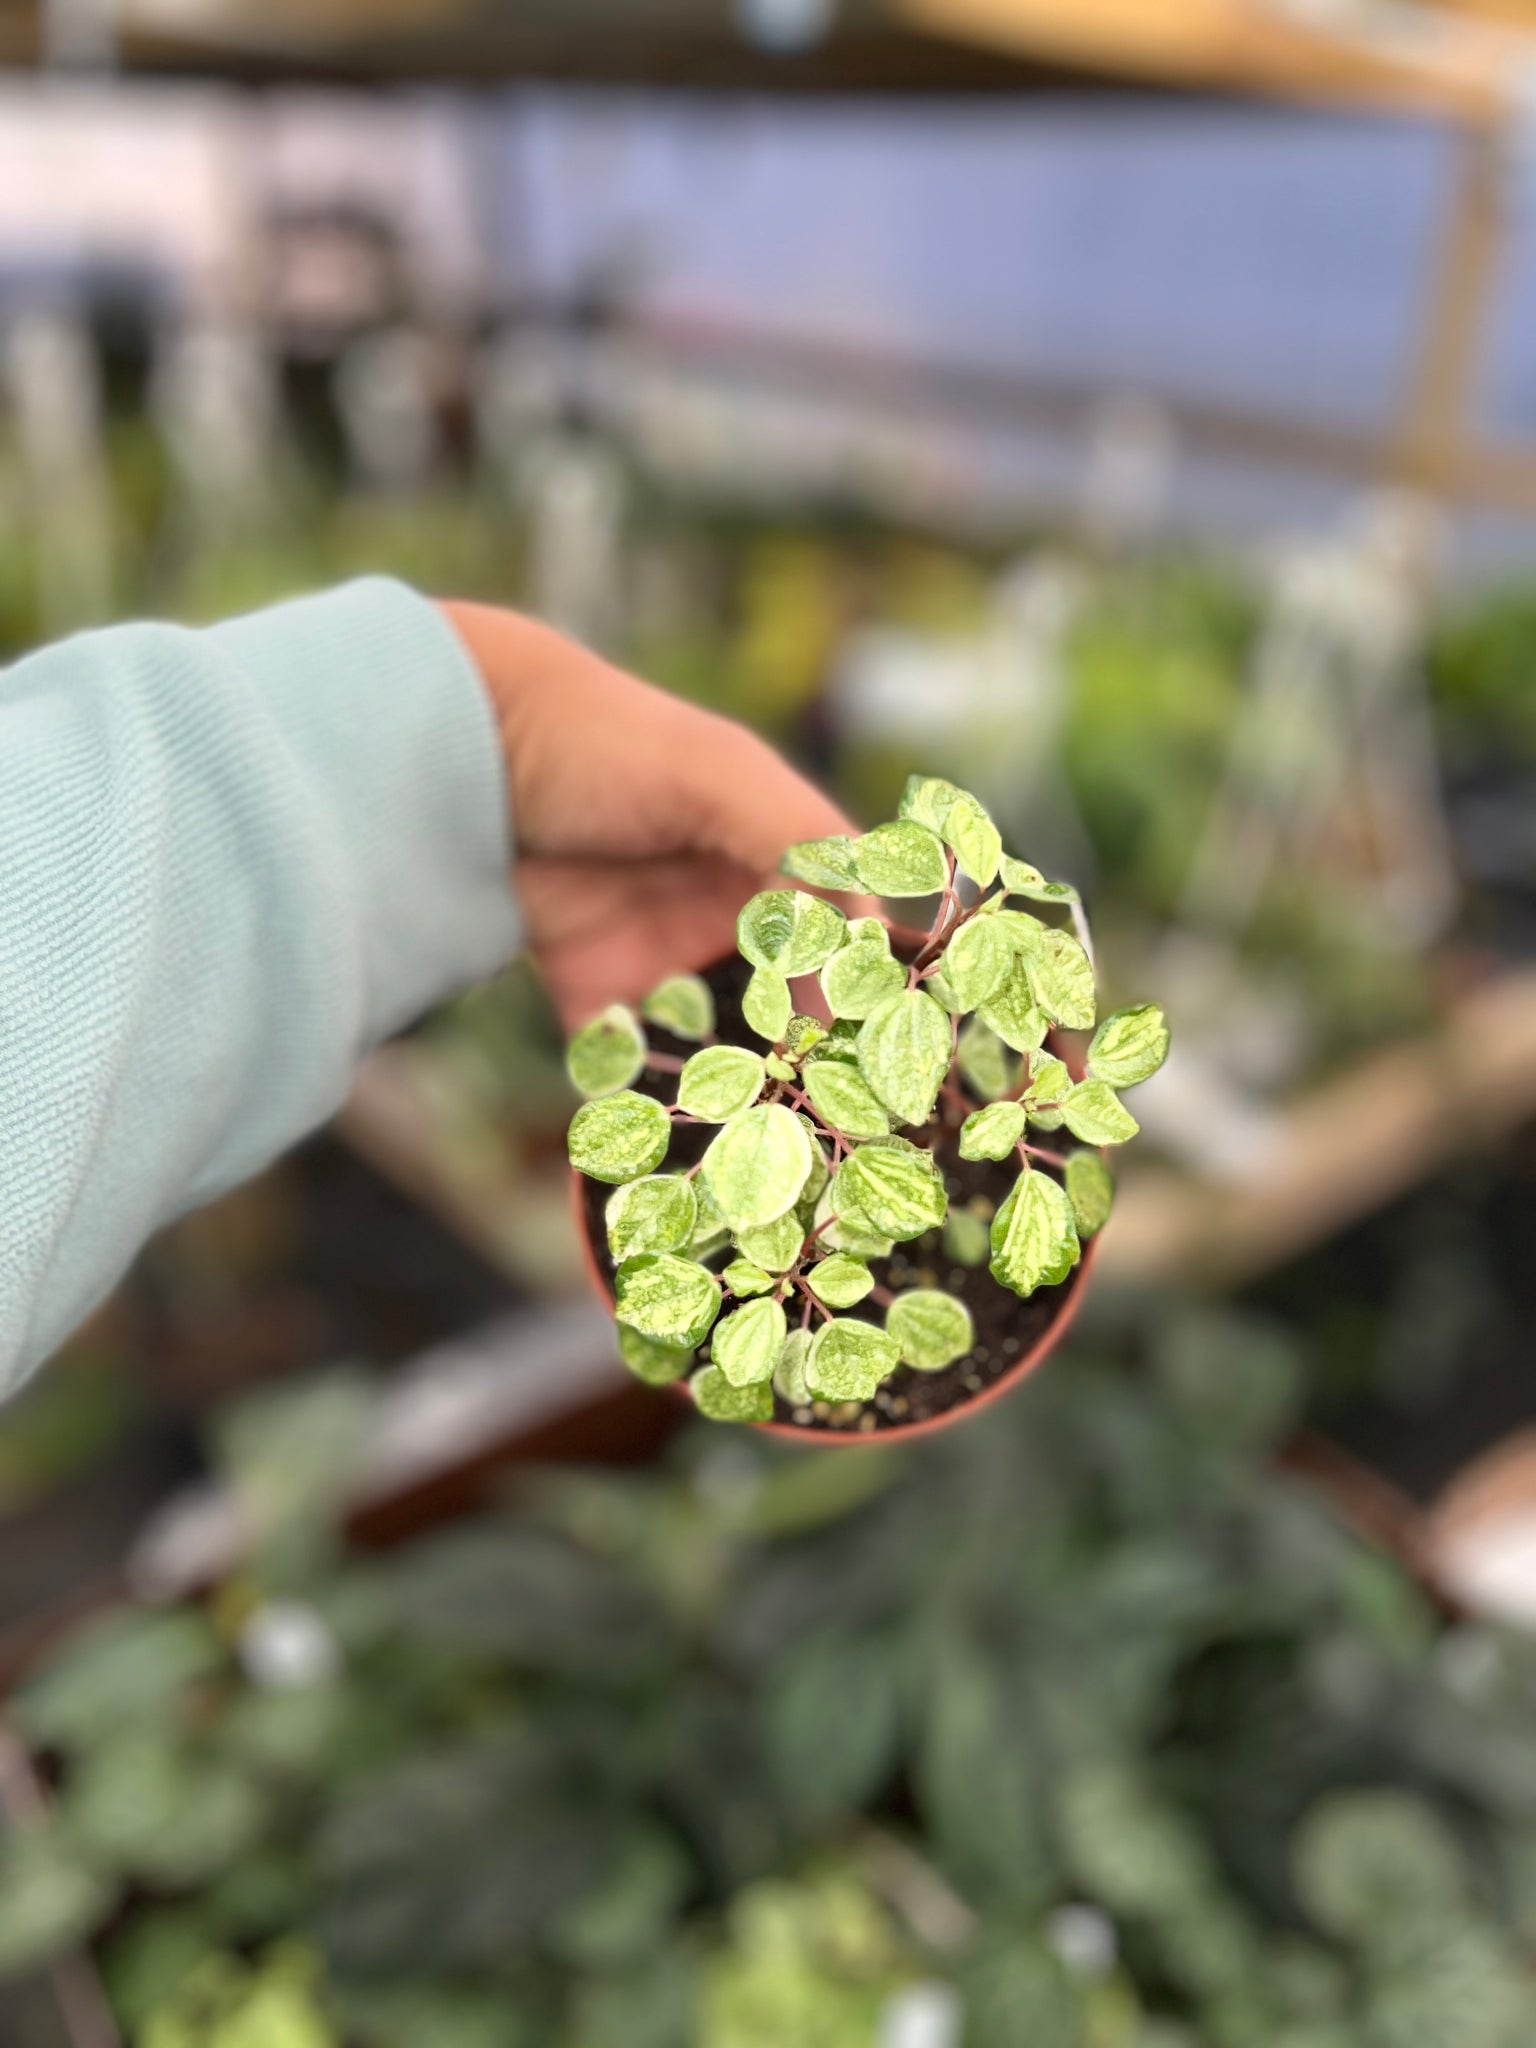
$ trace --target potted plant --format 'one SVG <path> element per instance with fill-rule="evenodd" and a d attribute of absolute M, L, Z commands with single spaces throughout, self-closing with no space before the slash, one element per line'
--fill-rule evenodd
<path fill-rule="evenodd" d="M 822 1443 L 941 1428 L 1004 1392 L 1053 1350 L 1074 1312 L 1093 1241 L 1110 1212 L 1113 1186 L 1099 1148 L 1128 1140 L 1139 1128 L 1118 1094 L 1162 1065 L 1169 1042 L 1162 1011 L 1149 1003 L 1098 1020 L 1091 940 L 1077 891 L 1004 852 L 994 823 L 976 798 L 941 779 L 912 777 L 895 820 L 862 835 L 791 846 L 783 871 L 817 889 L 938 902 L 926 931 L 906 932 L 878 916 L 848 916 L 823 896 L 791 888 L 754 895 L 737 920 L 740 960 L 665 980 L 636 1011 L 616 1002 L 580 1030 L 569 1045 L 568 1071 L 586 1100 L 570 1124 L 569 1147 L 593 1278 L 614 1306 L 622 1357 L 641 1380 L 686 1388 L 705 1417 L 777 1427 Z M 1057 1032 L 1093 1032 L 1083 1061 L 1071 1062 Z M 803 1002 L 809 976 L 817 977 L 819 1015 Z M 1038 1140 L 1065 1131 L 1066 1151 Z"/>

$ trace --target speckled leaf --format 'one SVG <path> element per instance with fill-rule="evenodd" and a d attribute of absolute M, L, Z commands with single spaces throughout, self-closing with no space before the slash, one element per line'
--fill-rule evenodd
<path fill-rule="evenodd" d="M 872 915 L 852 918 L 848 922 L 846 945 L 866 944 L 874 945 L 889 953 L 891 949 L 889 928 L 883 918 Z"/>
<path fill-rule="evenodd" d="M 888 1133 L 890 1118 L 857 1066 L 830 1059 L 808 1065 L 803 1077 L 805 1092 L 817 1112 L 831 1128 L 853 1138 L 867 1138 Z"/>
<path fill-rule="evenodd" d="M 1040 933 L 1034 946 L 1025 954 L 1023 963 L 1036 1001 L 1054 1023 L 1068 1028 L 1087 1029 L 1093 1025 L 1096 1009 L 1093 967 L 1079 941 L 1066 932 L 1047 928 Z"/>
<path fill-rule="evenodd" d="M 743 1017 L 751 1030 L 772 1044 L 782 1040 L 793 1013 L 791 993 L 785 977 L 771 969 L 758 968 L 752 974 L 742 998 Z"/>
<path fill-rule="evenodd" d="M 858 888 L 858 879 L 854 862 L 854 841 L 844 834 L 797 844 L 788 849 L 781 862 L 781 870 L 787 876 L 812 885 L 837 890 Z"/>
<path fill-rule="evenodd" d="M 678 1079 L 677 1104 L 682 1111 L 703 1121 L 723 1123 L 756 1100 L 766 1080 L 763 1058 L 745 1049 L 725 1044 L 702 1049 L 687 1060 Z"/>
<path fill-rule="evenodd" d="M 987 1262 L 990 1251 L 988 1221 L 971 1209 L 951 1210 L 945 1224 L 943 1243 L 945 1255 L 957 1265 L 967 1268 L 979 1267 Z"/>
<path fill-rule="evenodd" d="M 939 1290 L 915 1289 L 900 1294 L 887 1312 L 886 1330 L 898 1346 L 901 1361 L 920 1371 L 936 1372 L 969 1353 L 976 1339 L 970 1312 L 960 1299 Z"/>
<path fill-rule="evenodd" d="M 813 1167 L 813 1147 L 804 1127 L 792 1111 L 780 1104 L 757 1104 L 729 1119 L 703 1156 L 702 1172 L 714 1201 L 736 1233 L 770 1222 L 793 1206 Z"/>
<path fill-rule="evenodd" d="M 989 1100 L 1005 1095 L 1018 1084 L 1020 1065 L 991 1026 L 978 1018 L 970 1018 L 959 1032 L 957 1062 L 961 1076 L 973 1094 Z"/>
<path fill-rule="evenodd" d="M 642 1070 L 647 1048 L 644 1033 L 634 1013 L 625 1005 L 613 1004 L 577 1032 L 566 1050 L 566 1069 L 577 1091 L 589 1098 L 601 1098 L 626 1088 Z"/>
<path fill-rule="evenodd" d="M 862 1021 L 881 1003 L 900 993 L 906 985 L 906 972 L 885 947 L 863 942 L 843 948 L 832 956 L 820 973 L 820 985 L 834 1017 Z"/>
<path fill-rule="evenodd" d="M 966 1118 L 961 1130 L 959 1144 L 960 1156 L 967 1161 L 1005 1159 L 1023 1136 L 1026 1119 L 1024 1105 L 1014 1101 L 999 1101 L 974 1112 Z"/>
<path fill-rule="evenodd" d="M 725 1266 L 721 1276 L 733 1294 L 742 1299 L 771 1292 L 778 1283 L 775 1276 L 750 1259 L 739 1257 Z"/>
<path fill-rule="evenodd" d="M 963 1010 L 975 1009 L 999 989 L 1013 969 L 1017 951 L 1014 935 L 999 916 L 979 916 L 959 929 L 944 953 L 944 971 Z"/>
<path fill-rule="evenodd" d="M 828 1025 L 816 1017 L 801 1013 L 791 1016 L 783 1034 L 783 1040 L 787 1054 L 793 1058 L 801 1058 L 828 1036 Z"/>
<path fill-rule="evenodd" d="M 625 1324 L 616 1324 L 619 1351 L 624 1363 L 635 1376 L 647 1384 L 655 1386 L 669 1384 L 683 1376 L 692 1365 L 695 1353 L 694 1346 L 675 1347 L 661 1344 Z"/>
<path fill-rule="evenodd" d="M 1065 1174 L 1066 1190 L 1080 1238 L 1095 1235 L 1108 1219 L 1113 1206 L 1114 1182 L 1108 1168 L 1094 1151 L 1074 1151 L 1068 1158 Z"/>
<path fill-rule="evenodd" d="M 951 1059 L 952 1029 L 950 1019 L 937 1003 L 920 990 L 909 990 L 889 998 L 865 1019 L 858 1036 L 859 1066 L 877 1097 L 904 1123 L 920 1126 L 929 1120 Z"/>
<path fill-rule="evenodd" d="M 997 875 L 1001 850 L 1000 836 L 989 814 L 975 797 L 963 792 L 953 802 L 940 827 L 941 836 L 954 852 L 960 869 L 981 888 L 989 887 Z"/>
<path fill-rule="evenodd" d="M 1122 1144 L 1137 1134 L 1140 1126 L 1106 1082 L 1092 1079 L 1075 1086 L 1064 1099 L 1062 1109 L 1065 1122 L 1074 1135 L 1088 1145 Z"/>
<path fill-rule="evenodd" d="M 806 1379 L 806 1367 L 813 1338 L 809 1331 L 796 1327 L 787 1335 L 773 1382 L 774 1391 L 789 1405 L 798 1407 L 808 1404 L 812 1397 Z"/>
<path fill-rule="evenodd" d="M 1030 1057 L 1030 1082 L 1026 1094 L 1030 1122 L 1041 1130 L 1054 1130 L 1062 1125 L 1064 1118 L 1059 1105 L 1071 1091 L 1074 1084 L 1069 1071 L 1062 1061 L 1043 1051 Z"/>
<path fill-rule="evenodd" d="M 701 1175 L 696 1175 L 689 1184 L 694 1188 L 697 1204 L 697 1220 L 689 1248 L 690 1254 L 697 1258 L 727 1241 L 729 1236 L 729 1228 Z"/>
<path fill-rule="evenodd" d="M 875 1283 L 867 1265 L 862 1261 L 844 1254 L 834 1254 L 810 1268 L 806 1275 L 807 1282 L 817 1298 L 833 1309 L 850 1308 L 868 1295 Z"/>
<path fill-rule="evenodd" d="M 1043 1042 L 1051 1021 L 1038 1003 L 1029 971 L 1033 956 L 1019 955 L 1003 983 L 978 1009 L 978 1016 L 1017 1052 L 1035 1051 Z"/>
<path fill-rule="evenodd" d="M 1088 1077 L 1103 1081 L 1115 1088 L 1124 1088 L 1145 1081 L 1163 1065 L 1169 1050 L 1169 1033 L 1162 1008 L 1150 1004 L 1113 1013 L 1101 1023 L 1090 1044 L 1087 1060 Z"/>
<path fill-rule="evenodd" d="M 781 1081 L 794 1081 L 797 1071 L 796 1067 L 787 1059 L 771 1051 L 764 1059 L 764 1070 L 770 1079 Z"/>
<path fill-rule="evenodd" d="M 962 1015 L 967 1006 L 962 1002 L 942 965 L 924 975 L 923 988 L 949 1015 Z"/>
<path fill-rule="evenodd" d="M 758 1383 L 739 1388 L 733 1386 L 718 1368 L 711 1367 L 695 1376 L 691 1384 L 698 1412 L 709 1420 L 724 1423 L 753 1423 L 770 1421 L 773 1415 L 773 1394 L 770 1384 Z"/>
<path fill-rule="evenodd" d="M 862 1259 L 888 1257 L 894 1249 L 894 1240 L 878 1232 L 872 1221 L 859 1210 L 846 1187 L 839 1190 L 835 1181 L 830 1181 L 816 1204 L 813 1222 L 820 1232 L 816 1242 L 830 1251 L 843 1251 Z"/>
<path fill-rule="evenodd" d="M 897 1344 L 886 1332 L 869 1323 L 850 1318 L 837 1318 L 821 1326 L 813 1341 L 806 1365 L 806 1380 L 811 1391 L 820 1398 L 835 1402 L 868 1400 L 899 1363 Z"/>
<path fill-rule="evenodd" d="M 811 1141 L 812 1153 L 811 1171 L 795 1205 L 794 1212 L 808 1228 L 816 1204 L 829 1181 L 830 1171 L 826 1155 L 819 1138 L 809 1120 L 801 1114 L 801 1120 Z"/>
<path fill-rule="evenodd" d="M 948 1208 L 943 1183 L 927 1154 L 914 1148 L 886 1146 L 877 1141 L 859 1146 L 842 1164 L 832 1182 L 834 1211 L 867 1220 L 879 1234 L 901 1241 L 910 1240 L 941 1224 Z"/>
<path fill-rule="evenodd" d="M 841 912 L 822 899 L 794 889 L 765 891 L 749 900 L 737 919 L 738 950 L 754 967 L 772 970 L 786 978 L 817 971 L 844 940 L 846 920 Z"/>
<path fill-rule="evenodd" d="M 640 1252 L 672 1252 L 686 1249 L 694 1236 L 699 1208 L 692 1183 L 678 1175 L 652 1175 L 619 1186 L 606 1204 L 605 1219 L 608 1246 L 617 1263 Z"/>
<path fill-rule="evenodd" d="M 1021 894 L 1032 900 L 1039 900 L 1037 892 L 1047 886 L 1044 875 L 1036 868 L 1005 853 L 1000 856 L 999 870 L 1004 889 L 1011 894 Z"/>
<path fill-rule="evenodd" d="M 575 1169 L 607 1183 L 621 1183 L 651 1172 L 665 1157 L 671 1138 L 671 1121 L 663 1105 L 647 1097 L 627 1091 L 583 1104 L 574 1117 L 568 1135 L 568 1154 Z"/>
<path fill-rule="evenodd" d="M 909 777 L 898 804 L 898 815 L 903 819 L 915 819 L 936 833 L 941 833 L 952 806 L 967 793 L 951 782 L 944 779 L 915 774 Z"/>
<path fill-rule="evenodd" d="M 791 1206 L 782 1216 L 763 1226 L 742 1229 L 736 1233 L 737 1246 L 744 1256 L 772 1272 L 782 1273 L 794 1263 L 803 1243 L 805 1234 L 795 1206 Z"/>
<path fill-rule="evenodd" d="M 625 1261 L 616 1271 L 616 1319 L 661 1344 L 690 1348 L 702 1342 L 714 1321 L 720 1306 L 720 1290 L 714 1276 L 692 1260 L 666 1254 L 640 1254 Z"/>
<path fill-rule="evenodd" d="M 711 1339 L 711 1361 L 737 1389 L 771 1381 L 778 1365 L 788 1329 L 783 1305 L 772 1299 L 752 1299 L 716 1324 Z"/>
<path fill-rule="evenodd" d="M 715 1028 L 716 1016 L 713 996 L 706 982 L 695 974 L 679 974 L 667 978 L 655 988 L 642 1004 L 642 1014 L 647 1020 L 685 1040 L 697 1042 L 711 1035 Z"/>
<path fill-rule="evenodd" d="M 943 845 L 935 830 L 907 818 L 877 827 L 856 841 L 855 853 L 859 883 L 872 894 L 889 898 L 910 898 L 937 894 L 944 889 L 949 875 Z"/>
<path fill-rule="evenodd" d="M 992 1275 L 1019 1296 L 1029 1296 L 1041 1285 L 1060 1283 L 1077 1263 L 1080 1249 L 1071 1208 L 1062 1187 L 1043 1171 L 1034 1170 L 1023 1172 L 993 1220 L 990 1234 Z"/>

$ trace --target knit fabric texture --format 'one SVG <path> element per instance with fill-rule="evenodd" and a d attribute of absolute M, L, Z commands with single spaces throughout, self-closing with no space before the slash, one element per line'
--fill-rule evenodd
<path fill-rule="evenodd" d="M 486 696 L 456 635 L 435 607 L 397 582 L 369 579 L 204 630 L 140 623 L 79 636 L 0 671 L 0 1397 L 14 1390 L 108 1292 L 154 1229 L 253 1173 L 339 1107 L 360 1056 L 441 999 L 498 969 L 519 941 L 509 884 L 510 830 L 500 747 Z"/>

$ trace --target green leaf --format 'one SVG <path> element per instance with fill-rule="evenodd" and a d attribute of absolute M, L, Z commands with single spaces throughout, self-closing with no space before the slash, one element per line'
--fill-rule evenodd
<path fill-rule="evenodd" d="M 1012 1101 L 999 1101 L 974 1112 L 966 1118 L 961 1130 L 959 1144 L 960 1156 L 967 1161 L 1005 1159 L 1022 1138 L 1027 1114 L 1022 1104 Z"/>
<path fill-rule="evenodd" d="M 1030 973 L 1031 960 L 1023 954 L 1017 956 L 1006 978 L 992 995 L 978 1007 L 978 1016 L 1009 1046 L 1019 1052 L 1032 1052 L 1040 1047 L 1049 1028 L 1050 1019 L 1037 1001 Z"/>
<path fill-rule="evenodd" d="M 944 1185 L 929 1156 L 916 1148 L 894 1147 L 874 1142 L 861 1145 L 841 1165 L 833 1181 L 832 1200 L 835 1213 L 866 1219 L 878 1234 L 901 1242 L 913 1239 L 943 1223 L 947 1208 Z"/>
<path fill-rule="evenodd" d="M 625 1261 L 616 1271 L 616 1319 L 657 1342 L 680 1349 L 697 1347 L 711 1328 L 720 1309 L 720 1291 L 715 1276 L 692 1260 L 664 1254 L 640 1254 Z"/>
<path fill-rule="evenodd" d="M 804 1014 L 797 1014 L 790 1017 L 784 1031 L 783 1038 L 786 1052 L 791 1058 L 800 1059 L 828 1037 L 828 1026 L 818 1018 Z"/>
<path fill-rule="evenodd" d="M 755 1101 L 765 1084 L 765 1063 L 759 1055 L 733 1045 L 719 1045 L 702 1049 L 687 1060 L 678 1079 L 677 1104 L 684 1113 L 708 1122 L 723 1122 Z"/>
<path fill-rule="evenodd" d="M 1072 1088 L 1062 1102 L 1062 1112 L 1065 1122 L 1074 1135 L 1085 1143 L 1098 1145 L 1123 1143 L 1136 1135 L 1140 1126 L 1105 1081 L 1084 1081 Z"/>
<path fill-rule="evenodd" d="M 1061 1102 L 1073 1087 L 1072 1077 L 1064 1062 L 1041 1050 L 1029 1057 L 1029 1084 L 1025 1095 L 1031 1104 L 1049 1105 Z"/>
<path fill-rule="evenodd" d="M 877 1097 L 904 1123 L 918 1126 L 928 1122 L 951 1060 L 952 1026 L 944 1011 L 921 990 L 907 990 L 886 1000 L 865 1019 L 857 1038 L 859 1066 Z"/>
<path fill-rule="evenodd" d="M 1108 1219 L 1113 1205 L 1114 1181 L 1108 1169 L 1095 1151 L 1075 1151 L 1069 1155 L 1065 1172 L 1065 1187 L 1080 1238 L 1087 1238 L 1097 1233 Z"/>
<path fill-rule="evenodd" d="M 575 1114 L 568 1135 L 568 1152 L 573 1167 L 595 1179 L 616 1185 L 650 1173 L 664 1159 L 671 1140 L 671 1122 L 665 1107 L 650 1098 L 626 1091 L 584 1104 Z"/>
<path fill-rule="evenodd" d="M 854 841 L 845 834 L 798 843 L 788 849 L 781 862 L 781 872 L 793 878 L 816 886 L 839 890 L 856 889 L 858 884 L 854 855 Z"/>
<path fill-rule="evenodd" d="M 695 1376 L 691 1384 L 699 1413 L 711 1421 L 726 1423 L 753 1423 L 770 1421 L 773 1417 L 773 1392 L 770 1383 L 755 1383 L 740 1388 L 734 1387 L 719 1368 L 710 1367 Z"/>
<path fill-rule="evenodd" d="M 711 1143 L 702 1161 L 702 1175 L 716 1204 L 733 1230 L 738 1233 L 773 1221 L 793 1206 L 813 1168 L 813 1145 L 803 1125 L 791 1110 L 780 1104 L 756 1104 L 731 1118 Z"/>
<path fill-rule="evenodd" d="M 914 1289 L 899 1294 L 886 1314 L 886 1330 L 897 1345 L 902 1361 L 920 1371 L 931 1372 L 942 1370 L 970 1351 L 976 1339 L 971 1314 L 963 1302 L 948 1293 L 930 1289 Z"/>
<path fill-rule="evenodd" d="M 850 1308 L 866 1297 L 875 1284 L 873 1276 L 863 1261 L 838 1253 L 821 1261 L 809 1269 L 805 1277 L 813 1293 L 827 1306 L 834 1309 Z"/>
<path fill-rule="evenodd" d="M 876 945 L 889 954 L 891 949 L 889 927 L 883 918 L 872 915 L 852 918 L 848 922 L 846 945 Z"/>
<path fill-rule="evenodd" d="M 27 1974 L 59 1960 L 83 1943 L 114 1905 L 114 1887 L 66 1840 L 60 1828 L 51 1826 L 0 1838 L 0 1980 Z"/>
<path fill-rule="evenodd" d="M 946 1257 L 961 1267 L 976 1268 L 986 1263 L 990 1253 L 989 1230 L 987 1221 L 973 1210 L 951 1210 L 944 1227 L 943 1247 Z"/>
<path fill-rule="evenodd" d="M 990 1025 L 978 1018 L 973 1018 L 961 1027 L 958 1040 L 957 1061 L 961 1076 L 973 1093 L 989 1100 L 1008 1094 L 1018 1084 L 1019 1064 Z"/>
<path fill-rule="evenodd" d="M 868 1400 L 899 1363 L 897 1344 L 887 1333 L 864 1321 L 840 1317 L 823 1324 L 814 1338 L 806 1364 L 806 1381 L 813 1395 L 834 1402 Z"/>
<path fill-rule="evenodd" d="M 764 1069 L 770 1079 L 781 1081 L 793 1081 L 798 1070 L 786 1059 L 775 1053 L 770 1052 L 764 1059 Z"/>
<path fill-rule="evenodd" d="M 1039 1286 L 1063 1281 L 1076 1263 L 1081 1252 L 1070 1205 L 1061 1186 L 1044 1171 L 1024 1171 L 995 1216 L 991 1227 L 991 1273 L 1000 1283 L 1022 1297 L 1032 1294 Z"/>
<path fill-rule="evenodd" d="M 924 974 L 923 988 L 949 1015 L 962 1015 L 967 1007 L 961 1000 L 942 965 Z"/>
<path fill-rule="evenodd" d="M 860 1259 L 888 1257 L 894 1249 L 893 1240 L 879 1232 L 871 1220 L 859 1211 L 846 1187 L 840 1190 L 832 1180 L 817 1201 L 813 1220 L 820 1233 L 816 1241 L 828 1250 L 844 1251 Z M 840 1198 L 842 1207 L 833 1206 Z"/>
<path fill-rule="evenodd" d="M 1040 870 L 1005 853 L 1000 856 L 999 870 L 1004 889 L 1010 894 L 1020 894 L 1035 900 L 1039 900 L 1036 892 L 1048 886 Z"/>
<path fill-rule="evenodd" d="M 812 1398 L 806 1379 L 806 1367 L 813 1338 L 807 1329 L 795 1328 L 787 1335 L 773 1382 L 774 1390 L 790 1406 L 805 1406 Z"/>
<path fill-rule="evenodd" d="M 745 1228 L 736 1233 L 736 1244 L 743 1255 L 771 1272 L 782 1273 L 796 1261 L 806 1234 L 795 1207 L 791 1206 L 782 1216 L 762 1226 Z"/>
<path fill-rule="evenodd" d="M 733 1294 L 742 1299 L 771 1292 L 778 1284 L 776 1277 L 752 1260 L 742 1257 L 732 1261 L 724 1268 L 721 1276 Z"/>
<path fill-rule="evenodd" d="M 1145 1081 L 1161 1067 L 1168 1054 L 1170 1038 L 1164 1014 L 1158 1006 L 1150 1004 L 1114 1013 L 1101 1023 L 1090 1044 L 1087 1061 L 1088 1076 L 1120 1089 Z"/>
<path fill-rule="evenodd" d="M 884 1135 L 890 1130 L 890 1117 L 872 1091 L 859 1068 L 837 1060 L 825 1060 L 809 1064 L 802 1079 L 806 1095 L 825 1123 L 835 1130 L 856 1139 Z"/>
<path fill-rule="evenodd" d="M 757 968 L 750 978 L 742 999 L 743 1016 L 750 1029 L 771 1043 L 777 1043 L 782 1039 L 791 1019 L 792 1009 L 791 992 L 785 977 L 771 969 Z"/>
<path fill-rule="evenodd" d="M 711 1361 L 736 1389 L 773 1380 L 788 1332 L 784 1307 L 775 1299 L 754 1299 L 716 1323 L 711 1340 Z"/>
<path fill-rule="evenodd" d="M 696 1347 L 664 1345 L 623 1323 L 616 1325 L 619 1352 L 624 1363 L 633 1374 L 644 1383 L 655 1386 L 669 1384 L 684 1376 L 693 1363 Z"/>
<path fill-rule="evenodd" d="M 770 890 L 754 896 L 742 909 L 737 922 L 738 947 L 743 956 L 756 968 L 772 970 L 786 979 L 816 971 L 844 941 L 847 922 L 842 912 L 820 898 L 797 890 Z"/>
<path fill-rule="evenodd" d="M 698 1209 L 698 1219 L 688 1249 L 693 1258 L 702 1258 L 729 1238 L 729 1227 L 701 1175 L 691 1179 L 690 1185 L 694 1188 Z"/>
<path fill-rule="evenodd" d="M 1012 971 L 1018 952 L 1013 934 L 998 916 L 981 916 L 960 927 L 944 953 L 944 971 L 962 1009 L 973 1010 L 997 992 Z"/>
<path fill-rule="evenodd" d="M 704 979 L 692 974 L 678 974 L 663 980 L 642 1003 L 642 1017 L 682 1039 L 697 1042 L 711 1035 L 715 1029 L 716 1015 L 712 993 Z"/>
<path fill-rule="evenodd" d="M 903 819 L 913 819 L 937 833 L 942 833 L 946 819 L 955 803 L 968 794 L 946 779 L 913 775 L 909 777 L 898 805 L 898 814 Z"/>
<path fill-rule="evenodd" d="M 960 870 L 982 889 L 988 887 L 997 875 L 1001 851 L 1000 835 L 989 814 L 975 797 L 962 792 L 952 804 L 940 828 L 941 836 L 954 851 Z"/>
<path fill-rule="evenodd" d="M 863 835 L 854 846 L 859 883 L 870 893 L 887 898 L 908 898 L 938 894 L 948 881 L 948 867 L 942 842 L 935 831 L 910 819 L 882 825 Z"/>
<path fill-rule="evenodd" d="M 1054 1023 L 1072 1029 L 1086 1029 L 1092 1026 L 1097 1012 L 1093 968 L 1080 942 L 1068 932 L 1043 928 L 1031 950 L 1024 956 L 1024 964 L 1036 1001 Z"/>
<path fill-rule="evenodd" d="M 1428 1801 L 1394 1788 L 1333 1791 L 1310 1806 L 1297 1831 L 1293 1855 L 1295 1884 L 1303 1906 L 1318 1928 L 1348 1943 L 1373 1948 L 1392 1935 L 1432 1934 L 1465 1911 L 1470 1885 L 1466 1856 L 1451 1827 Z"/>
<path fill-rule="evenodd" d="M 613 1004 L 574 1034 L 566 1053 L 566 1069 L 575 1088 L 587 1098 L 599 1098 L 628 1087 L 642 1070 L 648 1045 L 638 1020 L 626 1005 Z"/>
<path fill-rule="evenodd" d="M 697 1225 L 698 1207 L 692 1183 L 678 1175 L 659 1175 L 638 1179 L 618 1187 L 606 1203 L 605 1220 L 608 1245 L 616 1263 L 640 1252 L 669 1252 L 687 1249 Z"/>
<path fill-rule="evenodd" d="M 906 971 L 891 955 L 886 947 L 863 942 L 843 948 L 833 955 L 822 970 L 819 983 L 834 1017 L 860 1021 L 883 1002 L 902 991 L 906 984 Z"/>

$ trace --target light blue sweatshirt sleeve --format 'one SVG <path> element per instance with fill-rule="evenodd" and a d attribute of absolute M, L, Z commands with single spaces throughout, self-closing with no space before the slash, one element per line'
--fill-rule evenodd
<path fill-rule="evenodd" d="M 517 946 L 503 767 L 490 707 L 466 654 L 439 610 L 400 584 L 373 578 L 202 631 L 140 623 L 77 637 L 0 671 L 0 1397 L 14 1389 L 108 1292 L 155 1228 L 251 1174 L 338 1108 L 360 1056 L 439 1000 L 496 970 Z"/>

